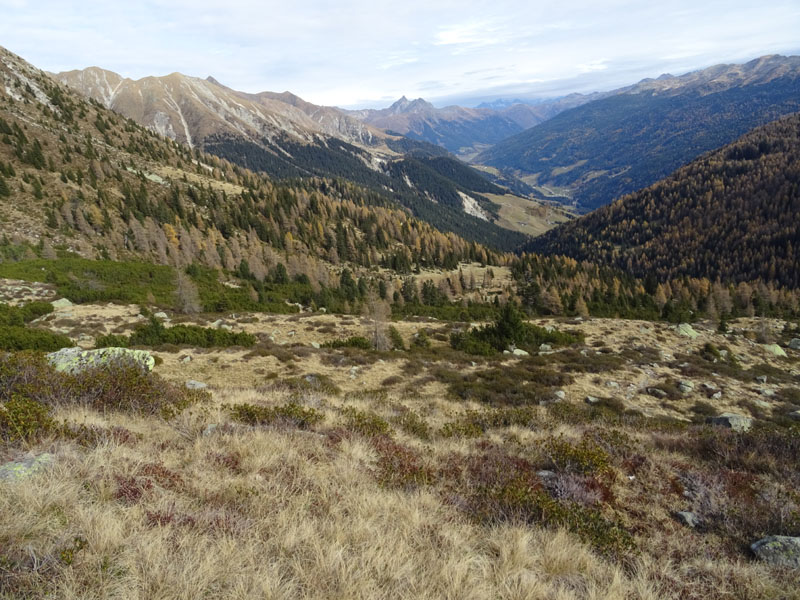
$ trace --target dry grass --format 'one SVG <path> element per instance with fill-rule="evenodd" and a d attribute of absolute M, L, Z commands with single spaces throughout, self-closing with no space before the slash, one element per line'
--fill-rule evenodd
<path fill-rule="evenodd" d="M 316 314 L 304 319 L 264 316 L 239 326 L 258 333 L 295 331 L 301 347 L 282 346 L 297 359 L 282 361 L 272 355 L 246 357 L 242 350 L 165 352 L 158 373 L 176 382 L 197 378 L 212 385 L 213 401 L 191 407 L 170 420 L 70 407 L 57 409 L 55 420 L 86 425 L 90 435 L 53 435 L 28 447 L 0 445 L 0 463 L 29 451 L 54 453 L 54 465 L 27 480 L 0 483 L 0 598 L 421 598 L 596 599 L 773 598 L 800 599 L 800 574 L 755 563 L 745 546 L 762 528 L 790 522 L 800 476 L 780 444 L 758 436 L 708 435 L 709 427 L 663 424 L 647 417 L 623 414 L 620 408 L 635 408 L 645 415 L 687 419 L 700 391 L 668 402 L 641 393 L 644 387 L 681 373 L 667 359 L 655 362 L 644 346 L 660 347 L 667 354 L 696 352 L 708 341 L 729 346 L 747 367 L 766 360 L 791 376 L 796 365 L 769 358 L 743 334 L 726 339 L 699 325 L 704 338 L 688 341 L 663 324 L 595 320 L 577 325 L 587 336 L 585 362 L 591 367 L 599 349 L 622 357 L 619 369 L 599 373 L 572 371 L 565 402 L 541 406 L 515 407 L 460 400 L 450 393 L 450 378 L 482 370 L 512 368 L 512 361 L 453 364 L 442 354 L 393 353 L 358 365 L 352 378 L 347 351 L 308 348 L 307 340 L 328 324 L 352 334 L 362 333 L 360 320 Z M 324 415 L 322 421 L 299 428 L 293 418 L 277 418 L 261 426 L 238 421 L 229 406 L 247 404 L 273 409 L 296 404 Z M 576 516 L 592 514 L 605 524 L 618 523 L 634 542 L 629 551 L 615 555 Z M 721 376 L 714 380 L 726 390 L 722 406 L 759 395 L 754 386 Z M 708 522 L 696 531 L 675 521 L 675 510 L 698 511 Z M 540 504 L 547 494 L 575 510 L 562 522 Z M 602 408 L 589 408 L 582 402 L 585 394 L 617 399 Z M 447 424 L 480 424 L 479 428 L 445 435 Z M 543 368 L 559 371 L 565 363 L 557 354 Z M 542 468 L 556 471 L 554 480 L 537 475 Z M 402 323 L 408 334 L 422 324 Z M 737 327 L 758 327 L 744 320 Z"/>

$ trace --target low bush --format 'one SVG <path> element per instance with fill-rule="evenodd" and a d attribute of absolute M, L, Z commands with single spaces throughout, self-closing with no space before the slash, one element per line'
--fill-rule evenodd
<path fill-rule="evenodd" d="M 0 404 L 0 439 L 6 442 L 31 442 L 51 431 L 54 427 L 54 422 L 50 415 L 49 407 L 33 399 L 20 395 L 12 395 L 10 399 Z"/>
<path fill-rule="evenodd" d="M 364 350 L 369 350 L 373 349 L 372 343 L 367 338 L 360 336 L 355 336 L 347 338 L 329 341 L 322 344 L 322 347 L 327 348 L 356 348 Z"/>
<path fill-rule="evenodd" d="M 568 333 L 550 330 L 524 322 L 522 315 L 514 303 L 509 302 L 501 310 L 497 319 L 493 324 L 461 333 L 451 334 L 451 346 L 456 349 L 479 355 L 487 355 L 505 350 L 512 346 L 531 352 L 538 351 L 540 345 L 545 343 L 554 346 L 565 346 L 582 341 L 584 336 L 580 333 Z"/>
<path fill-rule="evenodd" d="M 325 416 L 320 412 L 312 408 L 307 408 L 295 403 L 290 403 L 275 407 L 267 407 L 249 404 L 239 404 L 228 408 L 234 420 L 250 425 L 287 425 L 301 429 L 309 429 L 323 420 Z"/>
<path fill-rule="evenodd" d="M 191 325 L 177 325 L 170 327 L 165 327 L 158 319 L 153 318 L 146 324 L 142 324 L 136 327 L 130 336 L 108 335 L 99 337 L 96 341 L 96 348 L 109 347 L 133 347 L 137 346 L 156 347 L 166 344 L 206 348 L 239 346 L 250 347 L 256 343 L 256 338 L 251 334 L 243 332 L 235 332 L 214 328 L 207 328 Z"/>
<path fill-rule="evenodd" d="M 29 352 L 0 355 L 0 403 L 6 404 L 15 397 L 26 399 L 50 407 L 65 405 L 87 406 L 99 411 L 113 410 L 143 415 L 155 415 L 164 418 L 171 418 L 191 404 L 207 400 L 209 396 L 207 392 L 199 390 L 191 390 L 171 384 L 155 374 L 149 374 L 134 366 L 117 364 L 88 369 L 76 374 L 57 372 L 42 354 Z"/>
<path fill-rule="evenodd" d="M 46 330 L 17 326 L 0 326 L 0 350 L 13 351 L 31 350 L 45 352 L 52 352 L 67 347 L 72 347 L 74 344 L 70 338 L 64 335 L 54 333 Z"/>
<path fill-rule="evenodd" d="M 362 411 L 352 407 L 347 407 L 342 410 L 343 415 L 346 419 L 346 428 L 351 431 L 366 437 L 385 436 L 391 435 L 392 429 L 389 423 L 384 419 L 375 413 L 370 411 Z"/>
<path fill-rule="evenodd" d="M 376 475 L 380 484 L 389 487 L 396 487 L 408 489 L 432 483 L 435 478 L 435 471 L 426 465 L 418 452 L 393 440 L 385 435 L 380 435 L 373 438 L 372 444 L 378 456 L 376 468 Z"/>
<path fill-rule="evenodd" d="M 533 362 L 523 362 L 513 367 L 489 369 L 463 375 L 450 371 L 435 371 L 434 375 L 448 383 L 451 393 L 463 400 L 472 400 L 496 406 L 517 406 L 535 404 L 552 400 L 555 388 L 569 384 L 573 381 L 572 376 L 539 367 Z"/>
<path fill-rule="evenodd" d="M 411 410 L 405 409 L 391 420 L 396 425 L 403 431 L 408 434 L 427 441 L 431 438 L 431 428 L 421 415 Z"/>

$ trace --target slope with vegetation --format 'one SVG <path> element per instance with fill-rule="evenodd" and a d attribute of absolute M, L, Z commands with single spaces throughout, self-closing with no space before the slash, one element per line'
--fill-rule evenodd
<path fill-rule="evenodd" d="M 497 144 L 477 157 L 476 162 L 515 171 L 529 183 L 567 191 L 579 208 L 590 210 L 611 202 L 614 198 L 652 184 L 703 153 L 729 143 L 753 128 L 800 109 L 800 59 L 796 57 L 765 57 L 744 65 L 724 65 L 677 78 L 669 77 L 646 81 L 607 97 L 561 113 L 548 121 Z"/>
<path fill-rule="evenodd" d="M 694 161 L 653 186 L 627 196 L 586 216 L 563 225 L 528 244 L 525 249 L 546 254 L 558 254 L 620 268 L 636 276 L 659 282 L 686 277 L 702 278 L 730 283 L 761 281 L 791 289 L 800 288 L 800 256 L 796 253 L 800 243 L 800 227 L 796 217 L 800 212 L 800 116 L 794 114 L 754 130 L 735 142 Z"/>

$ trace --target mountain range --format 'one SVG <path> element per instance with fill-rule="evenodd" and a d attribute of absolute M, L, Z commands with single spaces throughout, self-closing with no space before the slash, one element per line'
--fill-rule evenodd
<path fill-rule="evenodd" d="M 721 65 L 677 77 L 666 75 L 623 88 L 605 97 L 561 113 L 541 124 L 502 141 L 478 155 L 473 161 L 511 172 L 544 193 L 559 197 L 585 211 L 607 204 L 617 197 L 651 184 L 705 152 L 731 142 L 749 130 L 784 115 L 800 110 L 800 57 L 765 56 L 742 65 Z"/>
<path fill-rule="evenodd" d="M 600 94 L 583 95 L 573 94 L 563 98 L 531 104 L 521 101 L 503 102 L 490 106 L 483 105 L 476 108 L 468 108 L 455 105 L 439 108 L 421 98 L 409 100 L 404 96 L 387 108 L 378 110 L 373 109 L 348 111 L 348 114 L 378 128 L 402 134 L 410 138 L 439 145 L 458 155 L 473 155 L 479 148 L 484 148 L 538 124 L 563 111 L 598 98 Z"/>

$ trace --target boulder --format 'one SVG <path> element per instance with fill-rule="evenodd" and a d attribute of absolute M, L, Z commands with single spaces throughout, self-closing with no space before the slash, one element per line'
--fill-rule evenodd
<path fill-rule="evenodd" d="M 607 381 L 606 384 L 607 387 L 616 389 L 620 387 L 619 383 L 615 381 Z"/>
<path fill-rule="evenodd" d="M 547 352 L 552 351 L 552 346 L 549 344 L 544 343 L 540 345 L 539 350 L 539 351 L 543 352 Z"/>
<path fill-rule="evenodd" d="M 51 302 L 54 309 L 67 308 L 73 306 L 73 303 L 69 300 L 65 298 L 62 298 Z"/>
<path fill-rule="evenodd" d="M 695 386 L 694 382 L 687 380 L 681 380 L 678 385 L 679 389 L 681 393 L 686 394 L 690 393 L 694 390 Z"/>
<path fill-rule="evenodd" d="M 645 391 L 649 394 L 658 398 L 664 399 L 668 397 L 668 393 L 659 388 L 650 387 Z"/>
<path fill-rule="evenodd" d="M 193 390 L 204 390 L 208 388 L 208 384 L 194 380 L 188 380 L 185 384 L 185 388 Z"/>
<path fill-rule="evenodd" d="M 710 424 L 729 428 L 737 432 L 744 432 L 751 429 L 754 419 L 746 416 L 732 413 L 724 413 L 715 417 L 711 417 L 707 420 Z"/>
<path fill-rule="evenodd" d="M 564 400 L 566 397 L 566 392 L 563 390 L 557 390 L 554 394 L 555 398 L 556 398 L 560 400 Z"/>
<path fill-rule="evenodd" d="M 168 321 L 169 319 L 168 315 L 164 312 L 158 312 L 153 315 L 156 319 L 158 319 Z"/>
<path fill-rule="evenodd" d="M 515 348 L 512 353 L 513 355 L 518 356 L 529 356 L 529 354 L 527 351 L 517 348 Z"/>
<path fill-rule="evenodd" d="M 788 417 L 794 420 L 800 421 L 800 410 L 799 410 L 788 413 Z"/>
<path fill-rule="evenodd" d="M 600 403 L 602 401 L 598 398 L 593 396 L 587 396 L 585 399 L 585 403 L 589 404 L 590 405 L 596 405 Z"/>
<path fill-rule="evenodd" d="M 768 536 L 752 544 L 751 549 L 758 559 L 774 566 L 787 567 L 800 569 L 800 537 L 778 536 Z"/>
<path fill-rule="evenodd" d="M 688 527 L 694 529 L 699 525 L 699 520 L 698 516 L 694 513 L 689 511 L 681 511 L 674 514 L 679 522 Z"/>
<path fill-rule="evenodd" d="M 787 357 L 787 355 L 783 348 L 776 344 L 769 344 L 764 346 L 764 349 L 771 354 L 777 357 Z"/>
<path fill-rule="evenodd" d="M 791 349 L 796 350 L 800 350 L 800 338 L 794 338 L 789 342 L 788 347 Z"/>
<path fill-rule="evenodd" d="M 755 381 L 759 383 L 766 384 L 768 379 L 766 375 L 760 375 L 762 376 L 757 376 L 755 379 Z"/>
<path fill-rule="evenodd" d="M 313 342 L 312 340 L 311 344 L 312 348 L 317 349 L 319 349 L 321 346 L 319 342 Z"/>
<path fill-rule="evenodd" d="M 47 467 L 53 462 L 54 456 L 48 453 L 44 453 L 39 455 L 30 455 L 18 461 L 13 461 L 0 465 L 0 481 L 11 481 L 23 479 L 31 476 Z"/>
<path fill-rule="evenodd" d="M 65 348 L 47 355 L 50 364 L 58 371 L 74 374 L 80 373 L 88 369 L 105 367 L 113 365 L 130 365 L 138 367 L 147 372 L 152 371 L 155 365 L 155 360 L 149 352 L 124 348 L 112 347 L 92 350 L 83 350 L 79 348 Z"/>
<path fill-rule="evenodd" d="M 692 339 L 696 339 L 700 335 L 690 324 L 686 323 L 682 323 L 677 326 L 677 331 L 679 335 Z"/>

